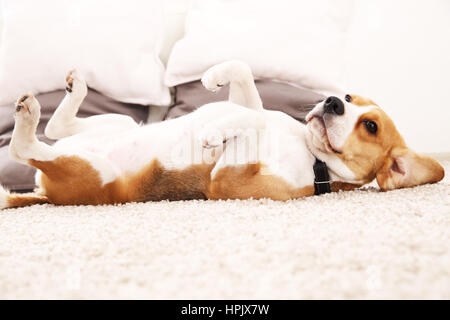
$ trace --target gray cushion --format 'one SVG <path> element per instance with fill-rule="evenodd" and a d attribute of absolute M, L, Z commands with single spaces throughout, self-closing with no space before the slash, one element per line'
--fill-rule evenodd
<path fill-rule="evenodd" d="M 269 110 L 276 110 L 283 111 L 299 121 L 303 122 L 308 112 L 318 103 L 326 99 L 323 95 L 308 89 L 299 88 L 288 84 L 265 79 L 266 80 L 256 80 L 255 82 L 265 108 Z M 191 112 L 203 104 L 219 101 L 227 100 L 229 90 L 228 86 L 215 93 L 209 91 L 204 88 L 200 81 L 196 81 L 177 86 L 175 104 L 169 110 L 166 116 L 166 119 L 176 118 Z"/>
<path fill-rule="evenodd" d="M 35 169 L 31 167 L 19 164 L 9 158 L 8 151 L 8 147 L 14 125 L 14 108 L 12 104 L 8 106 L 0 106 L 0 184 L 13 191 L 28 191 L 34 189 L 35 185 L 34 180 Z M 145 122 L 148 114 L 148 107 L 134 104 L 129 104 L 118 102 L 95 91 L 90 89 L 86 98 L 81 106 L 78 117 L 86 117 L 99 114 L 112 113 L 117 113 L 131 116 L 137 123 Z M 66 92 L 62 90 L 52 92 L 39 95 L 37 97 L 41 105 L 41 119 L 37 131 L 37 135 L 40 140 L 51 144 L 55 141 L 46 138 L 43 133 L 46 125 L 54 111 L 62 100 Z"/>

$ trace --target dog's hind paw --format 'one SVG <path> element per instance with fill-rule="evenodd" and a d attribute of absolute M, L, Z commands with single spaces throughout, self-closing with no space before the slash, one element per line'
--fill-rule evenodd
<path fill-rule="evenodd" d="M 66 77 L 66 90 L 67 92 L 75 95 L 79 95 L 84 97 L 87 93 L 87 87 L 85 81 L 75 68 L 69 72 Z"/>
<path fill-rule="evenodd" d="M 217 69 L 213 67 L 211 68 L 205 72 L 201 80 L 204 87 L 209 90 L 213 92 L 220 90 L 220 88 L 227 84 L 228 82 L 223 76 L 221 70 L 217 70 Z"/>
<path fill-rule="evenodd" d="M 15 105 L 16 114 L 15 115 L 16 119 L 21 119 L 25 120 L 31 124 L 39 121 L 40 113 L 40 104 L 32 93 L 28 93 L 21 96 L 17 101 Z"/>
<path fill-rule="evenodd" d="M 253 80 L 252 72 L 249 66 L 243 62 L 235 60 L 231 60 L 216 65 L 208 69 L 204 74 L 201 80 L 205 88 L 214 92 L 218 90 L 223 86 L 231 82 L 236 82 L 247 83 Z"/>

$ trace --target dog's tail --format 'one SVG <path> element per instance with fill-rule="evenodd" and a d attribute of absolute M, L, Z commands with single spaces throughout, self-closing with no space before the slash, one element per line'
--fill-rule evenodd
<path fill-rule="evenodd" d="M 202 83 L 208 90 L 215 91 L 226 84 L 230 83 L 229 101 L 246 107 L 252 109 L 260 111 L 263 110 L 263 105 L 255 84 L 251 69 L 248 65 L 240 61 L 233 60 L 221 63 L 212 67 L 206 71 L 202 78 Z"/>
<path fill-rule="evenodd" d="M 4 189 L 0 184 L 0 210 L 3 209 L 10 208 L 23 207 L 32 205 L 37 204 L 49 203 L 48 199 L 44 196 L 41 196 L 35 193 L 20 194 L 18 193 L 11 193 Z"/>

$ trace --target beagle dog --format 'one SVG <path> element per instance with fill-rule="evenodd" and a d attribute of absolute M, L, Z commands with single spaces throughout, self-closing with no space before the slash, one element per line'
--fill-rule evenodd
<path fill-rule="evenodd" d="M 436 160 L 416 153 L 409 148 L 386 113 L 371 100 L 356 95 L 332 96 L 317 105 L 307 116 L 305 125 L 281 112 L 264 110 L 249 67 L 240 61 L 228 61 L 212 67 L 203 75 L 202 82 L 206 88 L 214 91 L 229 83 L 230 87 L 229 101 L 206 104 L 191 114 L 175 119 L 154 124 L 140 126 L 127 116 L 115 114 L 78 118 L 76 114 L 87 93 L 86 83 L 75 70 L 66 76 L 67 94 L 54 113 L 45 130 L 46 137 L 58 140 L 52 147 L 36 139 L 35 131 L 40 117 L 40 104 L 33 95 L 27 94 L 19 98 L 16 105 L 15 126 L 9 148 L 10 156 L 17 161 L 37 168 L 36 181 L 38 188 L 32 194 L 15 194 L 0 188 L 0 209 L 47 203 L 62 205 L 94 205 L 165 200 L 270 198 L 274 200 L 288 200 L 330 191 L 347 190 L 359 187 L 376 179 L 382 191 L 438 182 L 444 177 L 444 170 Z"/>

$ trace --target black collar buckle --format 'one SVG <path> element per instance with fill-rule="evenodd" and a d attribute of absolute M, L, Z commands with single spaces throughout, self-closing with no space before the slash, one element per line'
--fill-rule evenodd
<path fill-rule="evenodd" d="M 315 195 L 319 195 L 332 192 L 331 191 L 331 183 L 329 175 L 327 166 L 325 162 L 323 162 L 316 158 L 315 164 L 314 164 L 313 168 L 315 177 L 314 184 L 315 191 Z"/>

